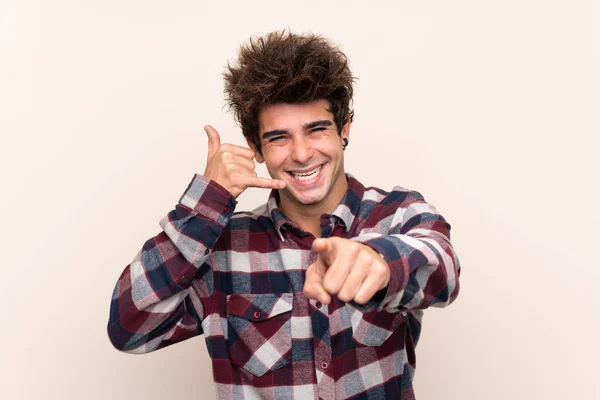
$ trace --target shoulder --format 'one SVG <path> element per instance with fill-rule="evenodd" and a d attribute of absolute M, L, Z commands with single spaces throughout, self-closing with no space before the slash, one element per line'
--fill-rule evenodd
<path fill-rule="evenodd" d="M 397 185 L 390 190 L 385 190 L 375 186 L 365 187 L 365 188 L 362 198 L 362 202 L 372 202 L 381 206 L 401 206 L 410 204 L 416 201 L 424 201 L 424 198 L 420 192 Z"/>

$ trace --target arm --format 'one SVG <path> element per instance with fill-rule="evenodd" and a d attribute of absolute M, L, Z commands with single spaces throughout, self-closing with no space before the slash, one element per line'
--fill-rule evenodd
<path fill-rule="evenodd" d="M 304 293 L 308 298 L 317 299 L 325 304 L 329 304 L 332 295 L 337 295 L 338 299 L 368 310 L 376 307 L 380 312 L 383 308 L 390 313 L 411 309 L 422 309 L 431 306 L 444 306 L 449 304 L 458 296 L 460 266 L 449 239 L 450 226 L 419 193 L 398 190 L 391 193 L 375 208 L 365 226 L 357 237 L 346 239 L 338 237 L 316 239 L 311 247 L 318 255 L 317 260 L 307 269 Z"/>
<path fill-rule="evenodd" d="M 163 231 L 147 241 L 132 262 L 125 269 L 118 280 L 112 296 L 108 326 L 108 334 L 114 348 L 131 353 L 147 353 L 187 339 L 202 334 L 201 322 L 210 306 L 212 291 L 212 272 L 208 255 L 213 248 L 235 207 L 235 199 L 227 190 L 204 176 L 196 174 L 175 208 L 159 222 Z"/>
<path fill-rule="evenodd" d="M 378 310 L 384 309 L 389 312 L 412 309 L 423 309 L 430 306 L 443 307 L 453 303 L 459 292 L 460 263 L 450 241 L 450 226 L 434 207 L 426 202 L 419 192 L 407 192 L 394 191 L 388 195 L 382 215 L 391 219 L 389 224 L 380 224 L 380 226 L 390 226 L 379 231 L 375 229 L 364 229 L 359 236 L 353 239 L 370 247 L 380 254 L 389 267 L 390 277 L 387 288 L 379 292 L 370 303 L 376 303 Z"/>
<path fill-rule="evenodd" d="M 121 275 L 113 292 L 108 328 L 109 337 L 114 347 L 123 351 L 135 353 L 146 353 L 203 333 L 201 323 L 210 307 L 213 290 L 213 277 L 208 256 L 233 212 L 237 198 L 247 187 L 282 188 L 286 185 L 283 181 L 257 177 L 253 159 L 255 151 L 230 144 L 221 145 L 219 133 L 208 124 L 205 128 L 208 139 L 208 151 L 207 164 L 204 174 L 195 176 L 176 206 L 160 223 L 164 231 L 146 242 L 142 249 Z"/>

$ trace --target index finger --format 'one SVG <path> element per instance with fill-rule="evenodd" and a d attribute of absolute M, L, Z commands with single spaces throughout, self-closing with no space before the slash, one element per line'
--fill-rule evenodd
<path fill-rule="evenodd" d="M 335 260 L 335 256 L 333 247 L 330 241 L 326 239 L 322 238 L 318 238 L 313 241 L 312 250 L 316 252 L 324 261 L 328 266 L 332 265 Z"/>

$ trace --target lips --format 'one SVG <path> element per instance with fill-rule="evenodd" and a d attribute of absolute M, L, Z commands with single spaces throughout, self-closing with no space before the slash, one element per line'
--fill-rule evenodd
<path fill-rule="evenodd" d="M 312 167 L 312 169 L 299 172 L 300 171 L 288 171 L 289 174 L 293 176 L 296 180 L 303 181 L 309 181 L 316 177 L 317 177 L 323 166 L 322 164 L 313 169 Z"/>

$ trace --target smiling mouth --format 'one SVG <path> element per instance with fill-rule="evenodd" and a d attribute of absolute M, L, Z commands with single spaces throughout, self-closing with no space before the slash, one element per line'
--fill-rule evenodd
<path fill-rule="evenodd" d="M 321 170 L 323 166 L 323 164 L 322 164 L 317 167 L 305 173 L 297 173 L 289 171 L 288 172 L 289 174 L 297 180 L 302 181 L 309 181 L 317 177 Z"/>

